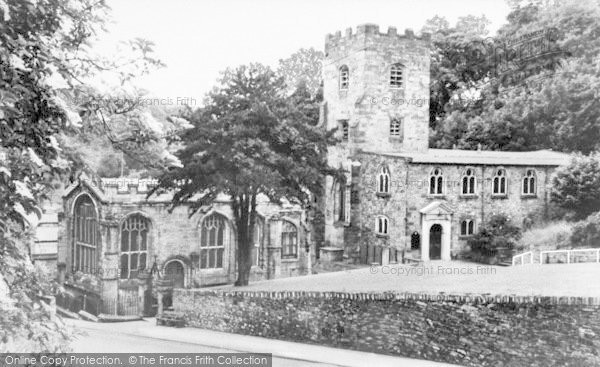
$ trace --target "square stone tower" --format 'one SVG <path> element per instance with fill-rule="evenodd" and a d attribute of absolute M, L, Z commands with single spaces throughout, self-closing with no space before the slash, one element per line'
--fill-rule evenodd
<path fill-rule="evenodd" d="M 322 124 L 329 130 L 337 127 L 341 142 L 328 149 L 328 159 L 330 166 L 343 169 L 347 174 L 344 180 L 327 178 L 325 192 L 325 240 L 335 247 L 342 247 L 345 229 L 350 225 L 352 187 L 353 176 L 360 173 L 360 163 L 354 160 L 355 154 L 361 150 L 380 152 L 424 152 L 428 149 L 429 131 L 430 55 L 430 36 L 426 34 L 417 38 L 411 30 L 406 30 L 403 35 L 398 34 L 396 28 L 390 27 L 386 33 L 380 33 L 377 25 L 367 24 L 358 26 L 355 33 L 350 27 L 343 36 L 341 32 L 327 35 L 325 45 L 325 58 L 323 62 L 324 106 L 322 113 Z"/>
<path fill-rule="evenodd" d="M 429 121 L 430 39 L 428 33 L 418 38 L 408 29 L 402 36 L 397 33 L 396 28 L 390 27 L 386 33 L 380 33 L 377 25 L 367 24 L 358 26 L 355 34 L 350 27 L 343 36 L 339 31 L 333 35 L 327 35 L 325 45 L 325 57 L 323 65 L 324 98 L 326 105 L 324 116 L 327 129 L 339 127 L 339 135 L 344 141 L 337 147 L 351 155 L 355 149 L 377 150 L 382 152 L 415 151 L 424 151 L 428 149 Z M 339 151 L 335 156 L 348 155 Z"/>

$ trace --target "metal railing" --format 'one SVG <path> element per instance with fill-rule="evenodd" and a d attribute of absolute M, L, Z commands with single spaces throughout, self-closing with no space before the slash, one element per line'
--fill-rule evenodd
<path fill-rule="evenodd" d="M 588 253 L 595 254 L 595 262 L 600 264 L 600 248 L 589 248 L 587 249 L 558 250 L 553 250 L 541 251 L 539 257 L 539 264 L 550 263 L 550 257 L 553 255 L 560 255 L 565 254 L 566 263 L 582 262 L 573 260 L 577 260 L 577 254 Z M 533 252 L 529 251 L 512 257 L 512 265 L 534 264 L 534 256 Z M 544 260 L 548 260 L 545 262 Z"/>

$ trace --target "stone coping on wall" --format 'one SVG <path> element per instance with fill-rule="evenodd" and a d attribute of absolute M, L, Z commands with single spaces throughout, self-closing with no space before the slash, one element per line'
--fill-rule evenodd
<path fill-rule="evenodd" d="M 348 292 L 290 291 L 237 291 L 190 289 L 176 289 L 175 293 L 182 293 L 221 297 L 292 299 L 304 298 L 365 300 L 380 301 L 398 301 L 407 300 L 421 302 L 447 302 L 473 304 L 495 304 L 499 303 L 520 304 L 565 305 L 600 306 L 600 297 L 556 296 L 535 296 L 475 294 L 415 293 L 411 292 L 375 292 L 371 293 L 363 292 L 354 293 Z"/>

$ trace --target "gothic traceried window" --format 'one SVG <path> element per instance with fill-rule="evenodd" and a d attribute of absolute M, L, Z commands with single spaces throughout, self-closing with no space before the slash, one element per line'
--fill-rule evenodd
<path fill-rule="evenodd" d="M 492 191 L 493 195 L 506 195 L 507 191 L 507 184 L 506 171 L 503 169 L 498 169 L 495 173 L 494 177 L 493 178 L 493 189 Z"/>
<path fill-rule="evenodd" d="M 339 72 L 339 89 L 342 90 L 347 90 L 349 86 L 349 71 L 348 66 L 344 65 L 340 67 Z"/>
<path fill-rule="evenodd" d="M 121 278 L 126 279 L 135 278 L 139 271 L 146 269 L 147 265 L 149 223 L 148 219 L 139 214 L 135 214 L 128 217 L 123 223 L 121 227 L 121 252 L 120 260 Z"/>
<path fill-rule="evenodd" d="M 298 254 L 298 234 L 296 226 L 292 223 L 284 220 L 282 227 L 281 239 L 282 253 L 282 259 L 293 259 L 297 258 Z"/>
<path fill-rule="evenodd" d="M 390 87 L 393 88 L 401 88 L 403 84 L 403 66 L 399 63 L 392 65 L 392 66 L 390 70 Z"/>
<path fill-rule="evenodd" d="M 74 206 L 73 225 L 73 238 L 74 242 L 72 248 L 72 270 L 79 271 L 86 273 L 94 273 L 98 263 L 98 255 L 100 240 L 98 230 L 98 221 L 94 203 L 89 196 L 85 195 L 78 198 Z"/>
<path fill-rule="evenodd" d="M 442 170 L 439 168 L 434 168 L 431 173 L 430 178 L 429 193 L 432 195 L 439 195 L 443 194 L 443 177 Z"/>
<path fill-rule="evenodd" d="M 208 269 L 223 268 L 223 256 L 226 242 L 230 239 L 228 238 L 226 218 L 218 214 L 212 214 L 203 220 L 201 225 L 200 258 L 200 269 Z"/>
<path fill-rule="evenodd" d="M 461 193 L 464 195 L 474 195 L 476 190 L 476 180 L 475 173 L 474 169 L 470 168 L 469 168 L 465 170 L 465 171 L 462 178 L 462 189 Z"/>
<path fill-rule="evenodd" d="M 390 191 L 390 176 L 389 169 L 386 167 L 382 167 L 379 173 L 377 183 L 377 192 L 380 193 L 389 193 Z"/>
<path fill-rule="evenodd" d="M 536 174 L 534 170 L 527 170 L 525 177 L 523 179 L 522 194 L 527 195 L 535 195 L 536 193 Z"/>

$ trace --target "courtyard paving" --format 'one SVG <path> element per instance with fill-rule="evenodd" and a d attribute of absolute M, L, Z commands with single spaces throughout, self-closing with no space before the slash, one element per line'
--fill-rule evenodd
<path fill-rule="evenodd" d="M 492 266 L 456 261 L 447 262 L 439 261 L 432 261 L 421 265 L 392 265 L 367 267 L 360 269 L 257 282 L 245 287 L 237 287 L 236 290 L 279 291 L 325 291 L 348 292 L 379 292 L 383 291 L 461 294 L 471 293 L 476 294 L 534 296 L 569 296 L 600 297 L 600 263 L 526 265 L 509 267 Z M 232 286 L 224 286 L 220 289 L 232 289 Z"/>

